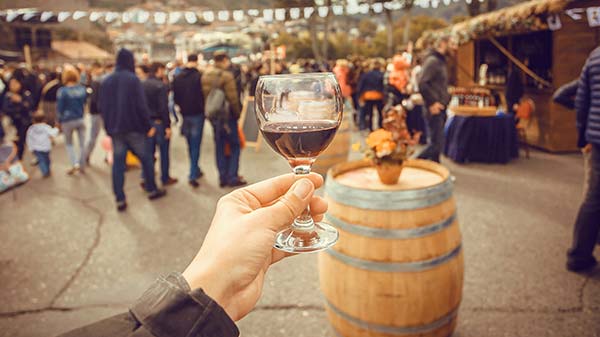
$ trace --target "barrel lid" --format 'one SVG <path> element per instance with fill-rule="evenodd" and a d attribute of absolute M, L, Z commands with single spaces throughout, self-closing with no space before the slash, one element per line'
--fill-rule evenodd
<path fill-rule="evenodd" d="M 386 185 L 380 182 L 375 168 L 366 160 L 343 163 L 335 166 L 329 171 L 326 186 L 326 193 L 334 200 L 343 204 L 364 209 L 387 210 L 397 210 L 422 208 L 434 205 L 449 199 L 452 195 L 452 182 L 449 178 L 449 171 L 441 165 L 426 160 L 410 160 L 406 162 L 398 183 L 394 185 Z"/>

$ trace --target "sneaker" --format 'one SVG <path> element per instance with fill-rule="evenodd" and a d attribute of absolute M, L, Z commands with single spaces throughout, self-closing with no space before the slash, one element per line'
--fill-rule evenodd
<path fill-rule="evenodd" d="M 189 185 L 193 187 L 193 188 L 197 188 L 201 185 L 195 180 L 189 180 Z"/>
<path fill-rule="evenodd" d="M 140 182 L 140 186 L 142 190 L 146 191 L 145 182 L 143 180 Z"/>
<path fill-rule="evenodd" d="M 162 186 L 167 186 L 175 184 L 178 182 L 178 179 L 170 177 L 169 176 L 168 180 L 162 183 L 164 185 Z"/>
<path fill-rule="evenodd" d="M 37 166 L 39 162 L 37 158 L 33 158 L 30 163 L 31 166 Z"/>
<path fill-rule="evenodd" d="M 576 261 L 570 260 L 567 263 L 567 269 L 572 272 L 584 272 L 589 270 L 593 268 L 597 265 L 597 261 L 594 257 L 591 257 L 591 258 L 583 261 L 579 260 Z"/>
<path fill-rule="evenodd" d="M 76 174 L 79 170 L 79 168 L 75 166 L 75 167 L 70 168 L 67 172 L 67 175 L 71 175 L 69 176 Z"/>
<path fill-rule="evenodd" d="M 238 177 L 235 181 L 234 181 L 227 184 L 227 186 L 231 187 L 235 187 L 247 185 L 248 183 L 243 177 L 239 176 Z"/>
<path fill-rule="evenodd" d="M 120 212 L 122 212 L 126 210 L 127 206 L 127 205 L 126 201 L 118 201 L 117 204 L 117 210 Z"/>
<path fill-rule="evenodd" d="M 149 193 L 148 198 L 151 200 L 155 200 L 164 197 L 166 194 L 166 190 L 162 189 L 157 189 L 154 191 Z"/>

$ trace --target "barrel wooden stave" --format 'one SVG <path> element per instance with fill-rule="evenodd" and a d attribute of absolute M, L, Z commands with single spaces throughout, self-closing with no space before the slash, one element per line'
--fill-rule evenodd
<path fill-rule="evenodd" d="M 428 235 L 428 241 L 424 242 L 422 238 L 414 238 L 399 240 L 395 240 L 372 238 L 351 233 L 338 228 L 340 238 L 334 249 L 347 255 L 367 260 L 376 261 L 412 262 L 431 259 L 442 255 L 450 251 L 459 245 L 461 241 L 461 235 L 457 220 L 455 218 L 450 225 L 442 230 Z M 365 210 L 358 212 L 332 200 L 328 200 L 329 204 L 328 214 L 338 214 L 341 221 L 367 227 L 368 219 L 373 218 L 373 228 L 394 229 L 406 229 L 424 227 L 450 219 L 456 212 L 453 198 L 441 204 L 432 207 L 421 209 L 413 214 L 409 211 L 398 211 L 383 213 L 377 211 Z"/>
<path fill-rule="evenodd" d="M 458 309 L 462 297 L 463 267 L 463 258 L 461 253 L 456 257 L 435 268 L 419 272 L 398 273 L 388 272 L 378 272 L 352 267 L 338 260 L 327 254 L 320 254 L 319 263 L 320 270 L 330 270 L 332 273 L 324 273 L 320 280 L 322 290 L 328 302 L 348 315 L 364 322 L 396 327 L 410 327 L 426 325 L 439 319 Z M 338 277 L 343 274 L 343 278 Z"/>
<path fill-rule="evenodd" d="M 425 337 L 450 336 L 455 327 L 457 311 L 462 297 L 463 273 L 463 259 L 460 230 L 456 216 L 456 204 L 452 197 L 427 207 L 412 209 L 366 209 L 344 204 L 344 200 L 334 200 L 328 195 L 329 207 L 328 216 L 342 222 L 346 227 L 337 226 L 340 233 L 340 239 L 332 251 L 319 254 L 319 264 L 321 288 L 327 300 L 327 311 L 330 322 L 342 337 L 359 337 L 414 336 Z M 438 174 L 444 182 L 450 177 L 445 168 L 432 163 L 418 160 L 406 163 Z M 330 172 L 329 180 L 346 171 L 360 169 L 368 164 L 364 162 L 353 162 L 335 166 Z M 384 237 L 389 233 L 396 238 Z M 381 188 L 372 184 L 368 188 Z M 389 192 L 389 187 L 380 187 Z"/>
<path fill-rule="evenodd" d="M 457 323 L 457 317 L 453 318 L 448 324 L 428 332 L 426 334 L 418 333 L 413 333 L 398 335 L 400 334 L 378 333 L 357 327 L 338 315 L 328 310 L 327 313 L 328 318 L 335 330 L 337 335 L 347 337 L 421 337 L 425 336 L 430 337 L 448 337 L 452 335 Z"/>

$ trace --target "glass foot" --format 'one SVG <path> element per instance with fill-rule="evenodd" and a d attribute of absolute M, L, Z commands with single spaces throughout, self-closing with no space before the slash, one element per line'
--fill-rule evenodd
<path fill-rule="evenodd" d="M 303 230 L 296 227 L 290 227 L 278 233 L 275 242 L 274 247 L 279 250 L 291 253 L 306 253 L 322 251 L 334 245 L 337 241 L 339 237 L 338 231 L 332 226 L 326 223 L 321 222 L 319 223 L 314 223 L 314 226 L 307 230 Z"/>

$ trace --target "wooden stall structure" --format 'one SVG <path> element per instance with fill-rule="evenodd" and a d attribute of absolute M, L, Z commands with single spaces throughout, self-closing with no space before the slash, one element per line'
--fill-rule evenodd
<path fill-rule="evenodd" d="M 450 72 L 456 86 L 461 87 L 484 87 L 494 91 L 502 96 L 509 86 L 513 87 L 515 77 L 523 87 L 524 97 L 531 98 L 535 102 L 536 110 L 526 125 L 527 143 L 554 152 L 570 151 L 576 149 L 576 139 L 575 112 L 553 103 L 551 98 L 554 91 L 562 85 L 579 77 L 581 69 L 590 52 L 600 44 L 600 23 L 595 22 L 599 19 L 600 5 L 597 0 L 534 0 L 472 18 L 441 30 L 427 32 L 416 44 L 426 48 L 441 35 L 450 35 L 458 41 L 459 47 Z M 481 78 L 480 68 L 484 64 L 488 66 L 485 78 Z"/>

